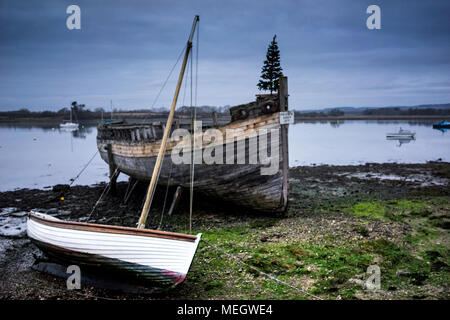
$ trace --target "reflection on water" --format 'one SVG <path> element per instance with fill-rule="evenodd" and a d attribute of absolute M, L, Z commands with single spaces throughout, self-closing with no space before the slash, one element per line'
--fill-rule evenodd
<path fill-rule="evenodd" d="M 450 133 L 432 129 L 433 121 L 353 121 L 319 121 L 299 122 L 289 128 L 289 158 L 290 166 L 318 164 L 359 164 L 369 162 L 384 162 L 417 163 L 440 159 L 450 162 Z M 23 187 L 34 188 L 42 188 L 61 183 L 69 183 L 70 179 L 76 176 L 97 150 L 96 143 L 96 123 L 82 124 L 78 130 L 70 131 L 61 129 L 57 123 L 20 123 L 16 124 L 0 124 L 0 191 Z M 74 184 L 86 185 L 108 180 L 108 166 L 98 155 Z M 416 132 L 416 139 L 406 141 L 405 139 L 387 140 L 386 133 L 397 131 L 399 127 Z M 121 175 L 119 180 L 125 180 L 127 176 Z"/>
<path fill-rule="evenodd" d="M 423 163 L 432 160 L 450 161 L 450 134 L 432 129 L 433 120 L 342 120 L 340 121 L 305 121 L 299 122 L 289 127 L 289 161 L 291 166 L 318 164 L 342 165 L 349 164 L 360 164 L 371 162 Z M 416 132 L 415 139 L 396 138 L 387 140 L 386 134 L 390 132 L 397 132 L 399 127 Z"/>
<path fill-rule="evenodd" d="M 80 125 L 79 130 L 69 130 L 60 128 L 58 123 L 19 123 L 17 124 L 0 124 L 0 191 L 23 187 L 34 188 L 43 188 L 62 183 L 67 185 L 71 178 L 75 177 L 96 151 L 96 123 Z M 98 155 L 80 177 L 75 184 L 83 185 L 96 183 L 107 180 L 108 167 Z"/>
<path fill-rule="evenodd" d="M 408 130 L 402 129 L 401 126 L 398 132 L 391 133 L 387 133 L 386 136 L 386 140 L 396 141 L 398 142 L 397 147 L 401 147 L 402 144 L 406 144 L 412 142 L 410 141 L 415 140 L 415 132 Z"/>
<path fill-rule="evenodd" d="M 401 145 L 410 143 L 410 142 L 415 140 L 415 138 L 397 138 L 387 137 L 386 140 L 391 140 L 396 141 L 398 142 L 397 146 L 400 147 L 401 147 Z"/>
<path fill-rule="evenodd" d="M 93 123 L 88 123 L 82 124 L 77 128 L 61 128 L 59 125 L 52 122 L 35 122 L 25 123 L 20 122 L 16 123 L 0 123 L 0 129 L 2 133 L 5 132 L 4 129 L 10 129 L 16 131 L 19 129 L 30 130 L 30 131 L 35 130 L 46 132 L 51 132 L 66 133 L 71 133 L 74 138 L 86 138 L 87 135 L 93 133 L 96 129 L 97 124 L 92 122 Z"/>
<path fill-rule="evenodd" d="M 442 132 L 443 133 L 447 132 L 449 129 L 445 128 L 434 128 L 434 129 Z"/>
<path fill-rule="evenodd" d="M 55 129 L 61 132 L 64 132 L 71 133 L 71 134 L 73 138 L 77 138 L 86 139 L 87 135 L 92 133 L 95 130 L 96 133 L 96 127 L 91 125 L 91 126 L 80 125 L 80 127 L 78 128 L 61 128 Z"/>

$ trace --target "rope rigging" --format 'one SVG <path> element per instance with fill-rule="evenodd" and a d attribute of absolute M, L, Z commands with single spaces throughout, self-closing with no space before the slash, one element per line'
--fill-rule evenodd
<path fill-rule="evenodd" d="M 196 37 L 197 35 L 195 50 L 196 48 L 195 69 L 195 98 L 194 97 L 194 87 L 193 83 L 194 71 L 194 67 L 193 54 L 190 55 L 190 58 L 187 62 L 188 71 L 185 76 L 185 85 L 183 99 L 183 105 L 184 103 L 187 90 L 187 79 L 190 71 L 190 100 L 192 125 L 191 158 L 190 183 L 190 202 L 189 225 L 190 232 L 192 232 L 192 220 L 193 198 L 194 176 L 194 163 L 195 159 L 194 140 L 196 116 L 196 111 L 198 88 L 198 65 L 199 43 L 199 28 L 197 28 Z M 181 51 L 175 63 L 172 67 L 169 73 L 157 94 L 152 104 L 151 109 L 155 106 L 160 96 L 167 84 L 187 47 L 187 43 Z M 111 180 L 110 180 L 95 203 L 87 219 L 90 220 L 97 207 L 111 185 Z M 162 224 L 171 179 L 172 167 L 172 163 L 169 172 L 168 184 L 167 185 L 164 203 L 158 228 L 160 228 Z M 70 186 L 76 181 L 90 164 L 99 152 L 97 149 L 94 154 L 78 174 L 70 180 Z M 117 167 L 113 175 L 113 176 L 117 174 L 119 169 Z M 193 98 L 194 99 L 195 105 L 194 107 Z M 147 119 L 148 115 L 144 120 L 145 121 Z"/>
<path fill-rule="evenodd" d="M 77 180 L 84 171 L 90 164 L 96 156 L 98 154 L 99 150 L 97 148 L 97 150 L 87 163 L 82 169 L 75 177 L 75 178 L 70 179 L 71 183 L 68 185 L 71 186 Z"/>
<path fill-rule="evenodd" d="M 171 180 L 172 168 L 173 164 L 174 163 L 170 162 L 169 176 L 164 199 L 163 207 L 161 213 L 160 221 L 157 229 L 159 230 L 161 228 L 165 211 L 166 204 Z M 183 99 L 182 106 L 184 106 L 186 94 L 187 90 L 186 91 L 187 85 L 187 81 L 188 73 L 186 73 L 184 77 L 185 83 L 184 81 L 185 85 L 183 91 Z M 190 61 L 188 61 L 187 69 L 188 68 L 189 70 Z M 162 168 L 164 163 L 163 161 Z"/>
<path fill-rule="evenodd" d="M 192 223 L 193 201 L 194 178 L 195 168 L 195 150 L 194 145 L 196 122 L 197 100 L 197 94 L 198 90 L 197 86 L 198 80 L 198 63 L 199 41 L 199 32 L 200 24 L 197 28 L 196 58 L 195 67 L 196 65 L 195 84 L 195 107 L 192 102 L 193 96 L 193 78 L 192 80 L 193 74 L 193 62 L 192 64 L 193 55 L 191 55 L 191 91 L 190 89 L 191 97 L 190 95 L 191 101 L 191 153 L 190 178 L 190 199 L 189 222 L 189 232 L 192 233 Z"/>
<path fill-rule="evenodd" d="M 184 77 L 184 84 L 182 106 L 184 106 L 186 98 L 188 79 L 186 78 L 190 77 L 190 85 L 189 89 L 190 93 L 191 124 L 191 149 L 190 180 L 190 202 L 189 225 L 189 232 L 192 232 L 192 221 L 193 199 L 194 171 L 194 166 L 195 152 L 193 144 L 194 134 L 194 129 L 196 118 L 197 95 L 198 71 L 199 26 L 198 23 L 197 30 L 197 34 L 196 45 L 192 47 L 195 48 L 196 52 L 195 69 L 195 97 L 194 94 L 194 88 L 193 73 L 194 67 L 193 54 L 190 55 L 190 58 L 187 62 L 187 71 Z M 168 184 L 166 187 L 166 191 L 158 229 L 161 228 L 167 200 L 169 187 L 170 186 L 172 169 L 172 164 L 171 162 L 169 173 Z M 195 103 L 196 104 L 192 103 L 194 98 Z"/>
<path fill-rule="evenodd" d="M 89 215 L 87 220 L 89 221 L 91 217 L 98 205 L 101 201 L 102 198 L 109 188 L 111 184 L 111 179 L 106 186 L 98 199 L 94 205 Z M 119 170 L 117 167 L 113 174 L 114 177 L 118 172 Z"/>
<path fill-rule="evenodd" d="M 160 96 L 168 82 L 174 70 L 178 64 L 186 48 L 186 45 L 185 45 L 178 56 L 178 57 L 175 63 L 172 67 L 170 71 L 160 89 L 154 100 L 150 109 L 152 109 L 156 104 Z M 106 186 L 98 199 L 95 203 L 88 217 L 88 221 L 91 217 L 97 207 L 101 201 L 101 200 L 106 193 L 110 186 L 111 183 L 111 179 Z M 89 162 L 77 176 L 74 180 L 76 180 L 79 176 L 90 163 L 99 151 L 97 150 L 96 152 Z M 116 175 L 118 171 L 117 167 L 113 175 Z M 147 115 L 143 120 L 145 123 L 145 121 L 148 117 Z M 162 218 L 161 216 L 161 220 L 162 222 Z M 74 182 L 73 180 L 72 183 Z"/>
<path fill-rule="evenodd" d="M 160 96 L 168 82 L 174 70 L 178 64 L 186 49 L 187 45 L 185 45 L 182 49 L 175 63 L 172 67 L 169 73 L 160 89 L 153 102 L 150 108 L 150 110 L 152 110 L 156 104 Z M 148 115 L 143 118 L 144 123 L 148 118 L 150 116 Z"/>

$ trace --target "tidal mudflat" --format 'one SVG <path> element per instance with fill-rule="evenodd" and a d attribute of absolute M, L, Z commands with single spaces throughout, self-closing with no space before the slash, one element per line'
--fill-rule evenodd
<path fill-rule="evenodd" d="M 186 281 L 174 289 L 150 295 L 123 293 L 84 285 L 80 290 L 67 291 L 65 280 L 35 271 L 32 267 L 35 262 L 45 258 L 26 236 L 24 225 L 27 210 L 37 209 L 63 219 L 86 221 L 105 184 L 72 187 L 61 200 L 58 192 L 50 190 L 24 189 L 0 193 L 0 299 L 233 299 L 311 299 L 295 290 L 272 281 L 244 265 L 228 258 L 211 246 L 216 246 L 234 255 L 246 263 L 324 299 L 449 299 L 450 267 L 449 243 L 450 209 L 450 163 L 431 162 L 424 164 L 369 164 L 357 166 L 313 166 L 290 168 L 290 204 L 286 215 L 278 216 L 257 214 L 240 209 L 223 206 L 196 195 L 194 202 L 193 232 L 203 232 L 203 238 Z M 90 221 L 105 224 L 135 226 L 142 204 L 145 186 L 136 191 L 128 204 L 123 204 L 123 194 L 127 185 L 123 182 L 118 184 L 117 196 L 109 195 L 99 204 Z M 183 199 L 174 215 L 161 217 L 165 191 L 162 187 L 157 196 L 158 201 L 151 213 L 150 229 L 161 225 L 162 230 L 187 232 L 189 209 L 188 199 Z M 379 265 L 381 273 L 381 288 L 374 291 L 365 289 L 369 265 Z"/>

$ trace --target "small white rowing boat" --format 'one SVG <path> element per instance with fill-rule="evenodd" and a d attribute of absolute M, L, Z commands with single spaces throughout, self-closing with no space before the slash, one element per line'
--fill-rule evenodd
<path fill-rule="evenodd" d="M 163 139 L 148 190 L 146 199 L 137 228 L 96 224 L 79 222 L 62 221 L 51 216 L 30 211 L 27 222 L 27 234 L 37 246 L 50 256 L 60 260 L 82 266 L 101 267 L 106 271 L 111 270 L 121 271 L 141 280 L 147 280 L 153 283 L 164 286 L 169 285 L 173 286 L 183 282 L 186 277 L 201 238 L 201 234 L 193 235 L 145 229 L 147 219 L 156 184 L 158 179 L 170 129 L 172 125 L 174 112 L 192 44 L 195 28 L 200 17 L 195 16 L 189 39 L 185 51 L 185 55 L 179 77 L 176 90 L 165 129 Z"/>
<path fill-rule="evenodd" d="M 184 281 L 192 262 L 202 234 L 191 235 L 137 228 L 64 221 L 45 214 L 30 212 L 27 223 L 27 234 L 36 245 L 50 256 L 55 257 L 65 262 L 89 266 L 100 266 L 106 270 L 117 271 L 131 275 L 135 278 L 163 286 L 171 286 L 176 285 Z"/>

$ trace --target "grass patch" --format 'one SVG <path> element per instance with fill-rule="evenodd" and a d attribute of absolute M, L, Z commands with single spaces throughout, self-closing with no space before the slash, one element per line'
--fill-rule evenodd
<path fill-rule="evenodd" d="M 362 246 L 365 250 L 381 255 L 383 258 L 379 265 L 381 269 L 381 280 L 382 289 L 397 288 L 404 288 L 412 285 L 421 286 L 425 284 L 442 285 L 442 282 L 436 282 L 436 279 L 442 279 L 444 278 L 448 280 L 448 250 L 442 247 L 436 250 L 430 250 L 414 255 L 409 251 L 392 242 L 385 239 L 380 239 L 375 241 L 370 241 L 364 242 Z M 436 278 L 436 272 L 444 271 L 445 269 L 446 273 L 442 273 Z"/>
<path fill-rule="evenodd" d="M 355 204 L 344 210 L 348 213 L 359 216 L 384 220 L 389 221 L 402 221 L 406 218 L 410 218 L 425 217 L 431 215 L 432 213 L 430 206 L 425 202 L 421 201 L 401 200 L 390 200 L 388 201 L 383 201 L 361 202 Z"/>
<path fill-rule="evenodd" d="M 313 291 L 314 294 L 320 294 L 332 297 L 340 295 L 346 298 L 352 298 L 356 288 L 347 281 L 357 274 L 365 272 L 368 266 L 372 264 L 373 258 L 372 254 L 363 252 L 357 247 L 339 247 L 327 245 L 321 246 L 308 246 L 309 256 L 309 262 L 313 264 L 318 268 L 316 276 L 318 280 Z"/>
<path fill-rule="evenodd" d="M 315 245 L 303 242 L 280 243 L 262 242 L 258 241 L 259 237 L 250 226 L 256 227 L 250 223 L 248 226 L 222 229 L 204 233 L 204 238 L 207 242 L 219 247 L 239 258 L 249 265 L 289 283 L 296 284 L 300 287 L 305 278 L 314 283 L 310 291 L 314 294 L 325 295 L 333 298 L 339 294 L 352 299 L 355 289 L 348 281 L 351 277 L 364 272 L 373 260 L 372 254 L 361 251 L 354 243 L 344 247 L 330 244 L 320 245 Z M 192 275 L 198 283 L 203 286 L 205 297 L 219 297 L 219 292 L 234 291 L 231 297 L 238 298 L 273 299 L 304 299 L 304 296 L 284 285 L 274 282 L 253 269 L 237 262 L 211 248 L 207 248 L 207 244 L 203 244 L 199 251 Z"/>
<path fill-rule="evenodd" d="M 362 218 L 351 219 L 353 231 L 367 238 L 362 240 L 350 237 L 338 242 L 334 233 L 326 234 L 319 243 L 313 239 L 303 240 L 291 238 L 292 233 L 280 229 L 280 220 L 269 217 L 258 217 L 237 226 L 204 231 L 198 230 L 206 241 L 202 242 L 189 276 L 192 286 L 188 287 L 190 292 L 195 291 L 196 297 L 203 299 L 307 299 L 310 298 L 284 285 L 271 280 L 252 269 L 211 248 L 207 248 L 209 243 L 220 248 L 259 270 L 323 298 L 333 298 L 354 299 L 360 296 L 374 297 L 371 293 L 363 288 L 357 280 L 366 280 L 368 266 L 376 264 L 381 268 L 381 297 L 390 298 L 418 298 L 422 297 L 448 298 L 448 293 L 442 290 L 445 283 L 450 283 L 449 252 L 443 239 L 449 236 L 447 230 L 435 227 L 437 222 L 448 218 L 449 198 L 425 196 L 412 199 L 372 200 L 368 198 L 347 198 L 339 202 L 297 203 L 307 211 L 320 208 L 319 212 L 334 214 L 343 211 Z M 388 226 L 386 222 L 407 225 L 405 229 L 396 227 L 400 234 L 374 233 L 371 229 Z M 386 237 L 386 239 L 369 240 L 378 236 Z M 271 232 L 277 232 L 278 237 L 272 237 Z M 369 219 L 379 219 L 387 222 L 374 221 Z M 434 289 L 437 293 L 429 293 Z"/>
<path fill-rule="evenodd" d="M 360 216 L 381 219 L 385 219 L 386 207 L 386 206 L 381 203 L 377 202 L 360 202 L 350 207 L 347 211 L 348 212 L 355 215 Z"/>

